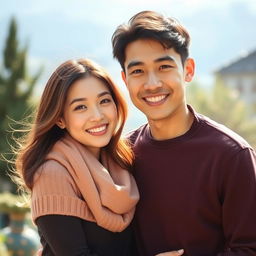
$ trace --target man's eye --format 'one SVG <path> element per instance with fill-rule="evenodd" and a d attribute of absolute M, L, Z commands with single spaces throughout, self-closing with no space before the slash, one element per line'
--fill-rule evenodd
<path fill-rule="evenodd" d="M 105 98 L 107 99 L 103 99 L 99 102 L 102 104 L 105 104 L 111 102 L 111 99 Z"/>
<path fill-rule="evenodd" d="M 169 69 L 173 67 L 170 65 L 161 65 L 160 68 L 160 70 L 167 69 Z"/>
<path fill-rule="evenodd" d="M 77 106 L 76 106 L 74 110 L 80 110 L 88 108 L 84 105 L 79 105 Z"/>
<path fill-rule="evenodd" d="M 132 71 L 131 74 L 138 74 L 143 73 L 143 70 L 139 69 L 136 69 Z"/>

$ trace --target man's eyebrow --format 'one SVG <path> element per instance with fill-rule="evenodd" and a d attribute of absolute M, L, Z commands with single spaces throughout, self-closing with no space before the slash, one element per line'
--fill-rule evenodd
<path fill-rule="evenodd" d="M 142 65 L 143 65 L 143 62 L 139 61 L 132 61 L 128 64 L 127 69 L 129 69 L 135 66 Z"/>
<path fill-rule="evenodd" d="M 76 102 L 85 101 L 88 99 L 86 98 L 76 98 L 72 100 L 69 105 L 71 105 Z M 96 96 L 99 98 L 105 95 L 109 95 L 107 94 L 111 95 L 111 93 L 107 91 L 104 91 L 100 93 Z"/>
<path fill-rule="evenodd" d="M 175 62 L 174 58 L 170 57 L 172 56 L 167 55 L 156 59 L 154 62 L 158 62 L 167 61 Z"/>

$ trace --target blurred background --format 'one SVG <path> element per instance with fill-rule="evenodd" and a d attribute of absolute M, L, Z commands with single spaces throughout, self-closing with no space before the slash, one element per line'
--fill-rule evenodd
<path fill-rule="evenodd" d="M 32 112 L 50 75 L 59 64 L 68 59 L 84 57 L 90 58 L 105 67 L 122 89 L 129 103 L 130 113 L 124 132 L 134 129 L 146 121 L 145 117 L 132 106 L 120 74 L 121 69 L 117 61 L 112 58 L 111 36 L 117 26 L 127 21 L 136 13 L 143 10 L 153 10 L 178 19 L 190 32 L 192 40 L 190 55 L 196 60 L 196 73 L 194 81 L 188 86 L 187 91 L 189 101 L 197 111 L 207 115 L 231 128 L 248 140 L 252 146 L 256 147 L 256 32 L 255 28 L 256 20 L 256 0 L 250 0 L 139 0 L 93 0 L 50 0 L 7 0 L 0 10 L 0 151 L 1 155 L 0 168 L 0 196 L 6 192 L 17 193 L 16 187 L 7 175 L 8 169 L 12 167 L 8 160 L 12 159 L 11 149 L 13 143 L 11 130 L 19 128 L 15 122 L 22 120 Z M 0 228 L 8 224 L 2 216 Z"/>

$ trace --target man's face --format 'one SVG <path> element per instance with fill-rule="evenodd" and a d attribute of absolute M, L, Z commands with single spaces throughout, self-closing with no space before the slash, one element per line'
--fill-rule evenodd
<path fill-rule="evenodd" d="M 125 83 L 126 83 L 131 99 L 136 107 L 146 115 L 148 119 L 153 121 L 169 119 L 170 118 L 177 113 L 182 113 L 186 107 L 185 94 L 185 82 L 191 81 L 194 73 L 194 63 L 192 59 L 187 59 L 183 67 L 180 55 L 172 48 L 168 49 L 164 48 L 159 42 L 151 40 L 141 39 L 143 40 L 137 40 L 129 44 L 126 49 L 125 52 L 126 59 L 124 65 L 126 70 L 122 74 Z"/>

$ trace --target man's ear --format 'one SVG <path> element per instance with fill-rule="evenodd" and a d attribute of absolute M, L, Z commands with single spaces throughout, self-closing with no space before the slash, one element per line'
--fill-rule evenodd
<path fill-rule="evenodd" d="M 63 118 L 59 118 L 56 123 L 56 124 L 60 129 L 64 129 L 66 127 L 65 124 L 64 119 Z"/>
<path fill-rule="evenodd" d="M 127 86 L 126 77 L 125 73 L 122 69 L 121 74 L 122 78 L 126 86 Z"/>
<path fill-rule="evenodd" d="M 192 58 L 188 58 L 185 63 L 184 68 L 185 81 L 187 82 L 191 82 L 194 76 L 195 68 L 195 63 L 193 59 Z"/>

